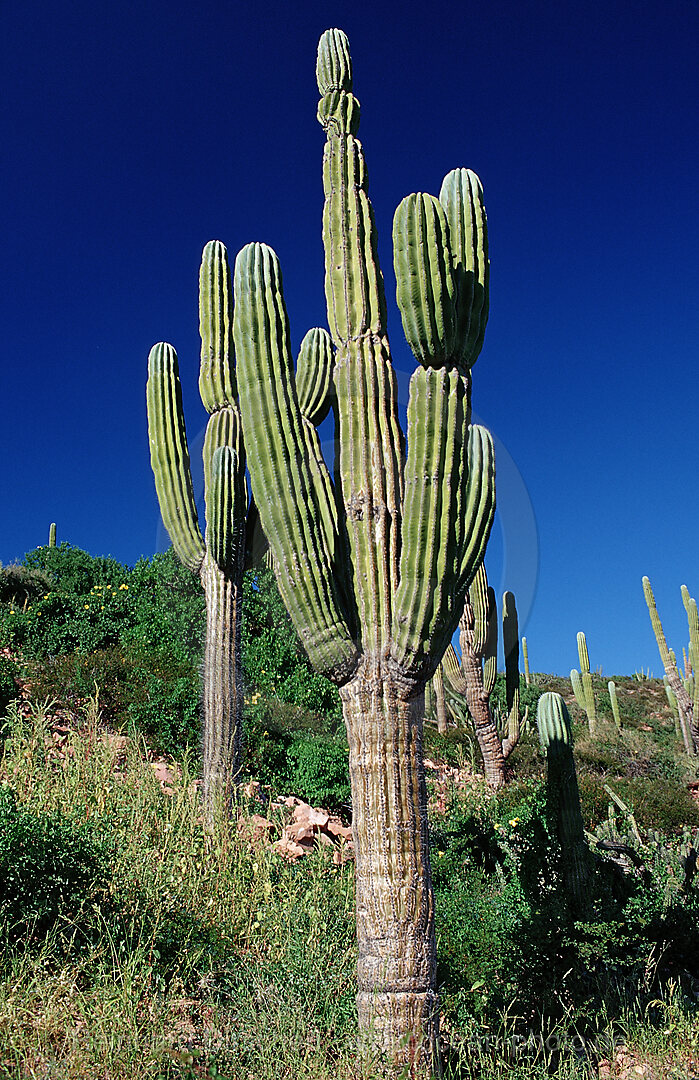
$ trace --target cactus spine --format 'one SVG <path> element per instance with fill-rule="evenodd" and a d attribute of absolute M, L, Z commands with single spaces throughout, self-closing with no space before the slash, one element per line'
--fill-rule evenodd
<path fill-rule="evenodd" d="M 48 546 L 56 548 L 56 523 L 52 522 L 50 525 L 49 534 Z"/>
<path fill-rule="evenodd" d="M 336 352 L 333 375 L 337 455 L 334 486 L 321 459 L 310 460 L 289 350 L 289 327 L 276 254 L 263 244 L 249 244 L 236 259 L 234 328 L 242 415 L 253 493 L 272 552 L 280 592 L 312 663 L 339 685 L 348 735 L 356 861 L 359 1025 L 364 1039 L 385 1053 L 393 1066 L 411 1062 L 416 1076 L 438 1071 L 435 943 L 422 744 L 424 692 L 454 631 L 466 590 L 485 549 L 494 511 L 493 443 L 485 430 L 470 426 L 470 366 L 478 355 L 485 325 L 487 273 L 484 209 L 478 178 L 462 169 L 446 178 L 439 201 L 425 195 L 409 196 L 397 211 L 394 236 L 399 306 L 420 366 L 411 379 L 406 454 L 399 424 L 396 383 L 385 329 L 385 300 L 362 146 L 356 137 L 360 108 L 353 94 L 348 41 L 339 29 L 323 34 L 318 51 L 319 121 L 325 130 L 323 231 L 328 322 Z"/>
<path fill-rule="evenodd" d="M 201 534 L 193 492 L 177 355 L 171 344 L 159 343 L 151 349 L 148 364 L 147 403 L 151 462 L 163 521 L 181 562 L 200 577 L 205 593 L 207 617 L 203 681 L 203 789 L 209 813 L 219 799 L 227 806 L 240 765 L 243 702 L 240 657 L 240 625 L 248 496 L 245 475 L 245 458 L 237 397 L 232 334 L 232 293 L 227 254 L 224 245 L 215 240 L 204 247 L 200 275 L 200 314 L 201 360 L 199 383 L 201 398 L 210 415 L 203 447 L 206 515 L 205 539 Z"/>
<path fill-rule="evenodd" d="M 547 802 L 550 821 L 557 831 L 561 872 L 572 914 L 580 914 L 585 908 L 591 869 L 589 850 L 586 844 L 573 751 L 573 744 L 570 719 L 563 697 L 555 693 L 547 692 L 539 700 L 537 711 L 537 723 L 541 747 L 547 757 Z"/>
<path fill-rule="evenodd" d="M 680 725 L 685 748 L 688 754 L 696 753 L 699 749 L 699 680 L 695 680 L 692 695 L 683 683 L 678 670 L 675 655 L 668 647 L 649 578 L 645 575 L 642 580 L 644 594 L 649 611 L 651 622 L 667 679 L 667 685 L 673 694 L 678 708 Z M 680 590 L 688 619 L 690 637 L 689 650 L 689 660 L 696 672 L 699 658 L 699 617 L 696 601 L 690 597 L 687 587 L 683 585 Z"/>
<path fill-rule="evenodd" d="M 525 684 L 528 688 L 530 686 L 531 678 L 530 674 L 527 639 L 523 635 L 521 642 L 522 646 L 522 652 L 524 668 Z"/>

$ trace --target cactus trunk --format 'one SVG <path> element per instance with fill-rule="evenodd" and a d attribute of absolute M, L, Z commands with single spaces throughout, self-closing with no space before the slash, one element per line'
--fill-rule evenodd
<path fill-rule="evenodd" d="M 242 733 L 243 699 L 240 646 L 242 595 L 241 583 L 225 574 L 207 554 L 202 567 L 201 576 L 206 601 L 207 623 L 202 683 L 204 715 L 207 719 L 203 729 L 203 792 L 206 805 L 211 808 L 218 804 L 227 810 L 240 766 Z"/>
<path fill-rule="evenodd" d="M 341 691 L 350 749 L 349 764 L 352 789 L 358 945 L 358 1011 L 360 1031 L 369 1051 L 384 1053 L 390 1061 L 401 1059 L 429 1076 L 437 1067 L 438 1021 L 435 986 L 436 954 L 433 899 L 428 848 L 427 800 L 422 757 L 423 694 L 412 696 L 411 683 L 382 671 L 380 665 L 367 663 Z M 408 1032 L 410 1041 L 407 1046 L 401 1044 Z"/>

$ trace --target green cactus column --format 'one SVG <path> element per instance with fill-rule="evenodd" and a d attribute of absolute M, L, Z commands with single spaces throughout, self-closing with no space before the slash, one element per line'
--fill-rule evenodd
<path fill-rule="evenodd" d="M 50 525 L 49 534 L 48 546 L 56 548 L 56 523 L 52 522 Z"/>
<path fill-rule="evenodd" d="M 644 594 L 649 611 L 651 622 L 669 686 L 677 703 L 685 747 L 689 755 L 699 752 L 699 699 L 696 695 L 699 690 L 699 679 L 695 680 L 695 695 L 690 695 L 679 674 L 674 653 L 668 647 L 650 581 L 645 575 L 642 580 Z M 687 587 L 683 585 L 681 591 L 683 602 L 687 613 L 690 635 L 690 661 L 694 664 L 699 657 L 699 618 L 696 601 L 690 597 Z"/>
<path fill-rule="evenodd" d="M 572 915 L 582 915 L 589 901 L 588 893 L 592 869 L 589 851 L 585 839 L 576 771 L 572 748 L 573 744 L 570 718 L 563 698 L 555 693 L 547 692 L 539 700 L 537 711 L 537 723 L 541 747 L 547 757 L 547 799 L 549 818 L 558 835 L 560 867 Z"/>
<path fill-rule="evenodd" d="M 207 623 L 203 671 L 203 791 L 209 814 L 219 800 L 227 807 L 240 766 L 243 697 L 241 671 L 240 642 L 246 518 L 248 503 L 242 430 L 238 408 L 232 335 L 232 289 L 225 245 L 215 240 L 204 247 L 200 275 L 200 315 L 201 357 L 199 387 L 202 400 L 210 415 L 203 448 L 206 514 L 205 538 L 201 535 L 193 491 L 177 356 L 171 344 L 159 343 L 150 351 L 147 401 L 151 462 L 163 521 L 180 561 L 200 577 L 205 592 Z"/>
<path fill-rule="evenodd" d="M 455 628 L 467 588 L 485 549 L 494 511 L 494 460 L 489 433 L 470 425 L 470 366 L 480 351 L 487 309 L 487 261 L 482 193 L 475 175 L 458 169 L 445 180 L 440 201 L 430 196 L 408 196 L 395 215 L 394 240 L 399 304 L 408 336 L 421 365 L 411 379 L 406 453 L 399 423 L 396 384 L 386 333 L 384 292 L 362 146 L 358 140 L 359 105 L 353 94 L 349 44 L 341 30 L 329 30 L 321 38 L 318 53 L 319 120 L 325 130 L 323 232 L 328 320 L 335 351 L 333 378 L 337 452 L 334 485 L 322 459 L 309 445 L 299 376 L 294 376 L 278 258 L 266 245 L 249 244 L 236 259 L 234 328 L 241 407 L 253 494 L 269 544 L 281 594 L 312 663 L 339 685 L 349 742 L 355 848 L 358 949 L 358 1014 L 363 1046 L 384 1056 L 391 1069 L 409 1067 L 411 1076 L 428 1077 L 439 1070 L 435 940 L 422 743 L 425 685 L 434 673 Z"/>

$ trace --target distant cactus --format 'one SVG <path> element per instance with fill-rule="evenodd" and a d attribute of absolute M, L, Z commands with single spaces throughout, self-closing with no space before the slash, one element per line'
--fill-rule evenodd
<path fill-rule="evenodd" d="M 48 546 L 54 548 L 56 547 L 56 523 L 54 522 L 50 524 Z"/>
<path fill-rule="evenodd" d="M 557 832 L 561 871 L 572 914 L 579 915 L 586 909 L 591 872 L 591 860 L 585 837 L 573 751 L 573 743 L 570 719 L 564 700 L 559 694 L 547 692 L 539 700 L 537 711 L 537 723 L 541 747 L 547 757 L 547 803 L 550 822 Z"/>
<path fill-rule="evenodd" d="M 571 685 L 578 707 L 584 712 L 586 708 L 586 702 L 585 695 L 580 674 L 577 669 L 571 669 L 570 676 Z"/>
<path fill-rule="evenodd" d="M 525 684 L 528 688 L 530 685 L 530 674 L 528 650 L 527 639 L 523 636 L 521 641 L 525 680 Z"/>
<path fill-rule="evenodd" d="M 450 692 L 447 696 L 452 709 L 463 719 L 470 713 L 483 758 L 485 775 L 490 786 L 496 790 L 505 783 L 505 761 L 519 741 L 522 724 L 526 723 L 528 712 L 520 716 L 518 625 L 514 594 L 504 593 L 502 616 L 506 674 L 506 712 L 502 717 L 491 707 L 490 700 L 495 684 L 497 669 L 497 644 L 498 638 L 497 611 L 494 591 L 488 586 L 485 566 L 481 564 L 468 591 L 460 623 L 461 662 L 452 646 L 448 646 L 441 665 Z"/>
<path fill-rule="evenodd" d="M 577 640 L 580 669 L 584 698 L 584 707 L 587 717 L 590 735 L 594 735 L 596 724 L 596 712 L 594 692 L 587 645 L 584 632 L 580 631 L 577 635 Z"/>
<path fill-rule="evenodd" d="M 679 713 L 679 720 L 683 741 L 688 755 L 699 752 L 699 680 L 694 680 L 693 695 L 689 693 L 682 680 L 679 673 L 674 652 L 668 647 L 650 581 L 645 575 L 642 580 L 644 593 L 661 658 L 667 676 L 667 685 L 674 696 Z M 696 672 L 699 658 L 699 615 L 696 602 L 689 594 L 687 587 L 683 585 L 680 590 L 688 619 L 690 639 L 689 646 L 689 660 Z"/>
<path fill-rule="evenodd" d="M 618 730 L 621 731 L 622 727 L 622 724 L 617 695 L 615 682 L 610 680 L 608 683 L 608 689 L 613 717 Z"/>
<path fill-rule="evenodd" d="M 435 941 L 422 738 L 424 692 L 454 632 L 467 588 L 483 555 L 494 513 L 493 441 L 484 429 L 470 425 L 470 370 L 480 351 L 487 317 L 488 275 L 486 220 L 480 181 L 466 169 L 456 169 L 444 179 L 439 199 L 421 193 L 405 198 L 394 219 L 394 256 L 398 303 L 406 335 L 420 365 L 412 376 L 407 414 L 407 455 L 400 427 L 397 388 L 386 331 L 386 306 L 363 150 L 358 138 L 359 104 L 352 92 L 352 68 L 347 37 L 335 28 L 322 35 L 318 52 L 319 121 L 325 130 L 323 232 L 328 320 L 336 353 L 332 376 L 337 454 L 334 485 L 322 459 L 310 446 L 295 386 L 279 261 L 264 244 L 248 244 L 236 258 L 234 331 L 241 410 L 253 493 L 272 552 L 280 593 L 313 665 L 339 685 L 348 737 L 355 845 L 359 991 L 356 1004 L 362 1041 L 378 1048 L 398 1070 L 408 1065 L 420 1077 L 438 1069 L 438 1020 Z"/>

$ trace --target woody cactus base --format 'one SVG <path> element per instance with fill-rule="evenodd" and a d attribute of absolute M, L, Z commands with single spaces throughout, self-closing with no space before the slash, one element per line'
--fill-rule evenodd
<path fill-rule="evenodd" d="M 242 417 L 253 494 L 270 547 L 280 592 L 312 663 L 339 686 L 348 736 L 356 867 L 359 1024 L 364 1050 L 404 1076 L 427 1077 L 439 1072 L 435 937 L 422 740 L 425 689 L 455 629 L 468 585 L 483 555 L 494 513 L 494 451 L 487 431 L 470 425 L 470 370 L 480 351 L 487 317 L 488 264 L 485 214 L 479 178 L 462 168 L 445 177 L 439 199 L 424 194 L 408 195 L 396 212 L 393 237 L 398 300 L 406 335 L 420 365 L 411 378 L 406 457 L 398 412 L 396 381 L 386 334 L 385 299 L 362 145 L 357 138 L 360 106 L 353 94 L 348 38 L 340 30 L 328 30 L 318 48 L 319 120 L 325 131 L 323 236 L 328 323 L 336 352 L 332 374 L 337 452 L 334 483 L 322 458 L 311 453 L 290 353 L 290 332 L 277 256 L 265 244 L 249 244 L 236 260 L 234 330 Z"/>

